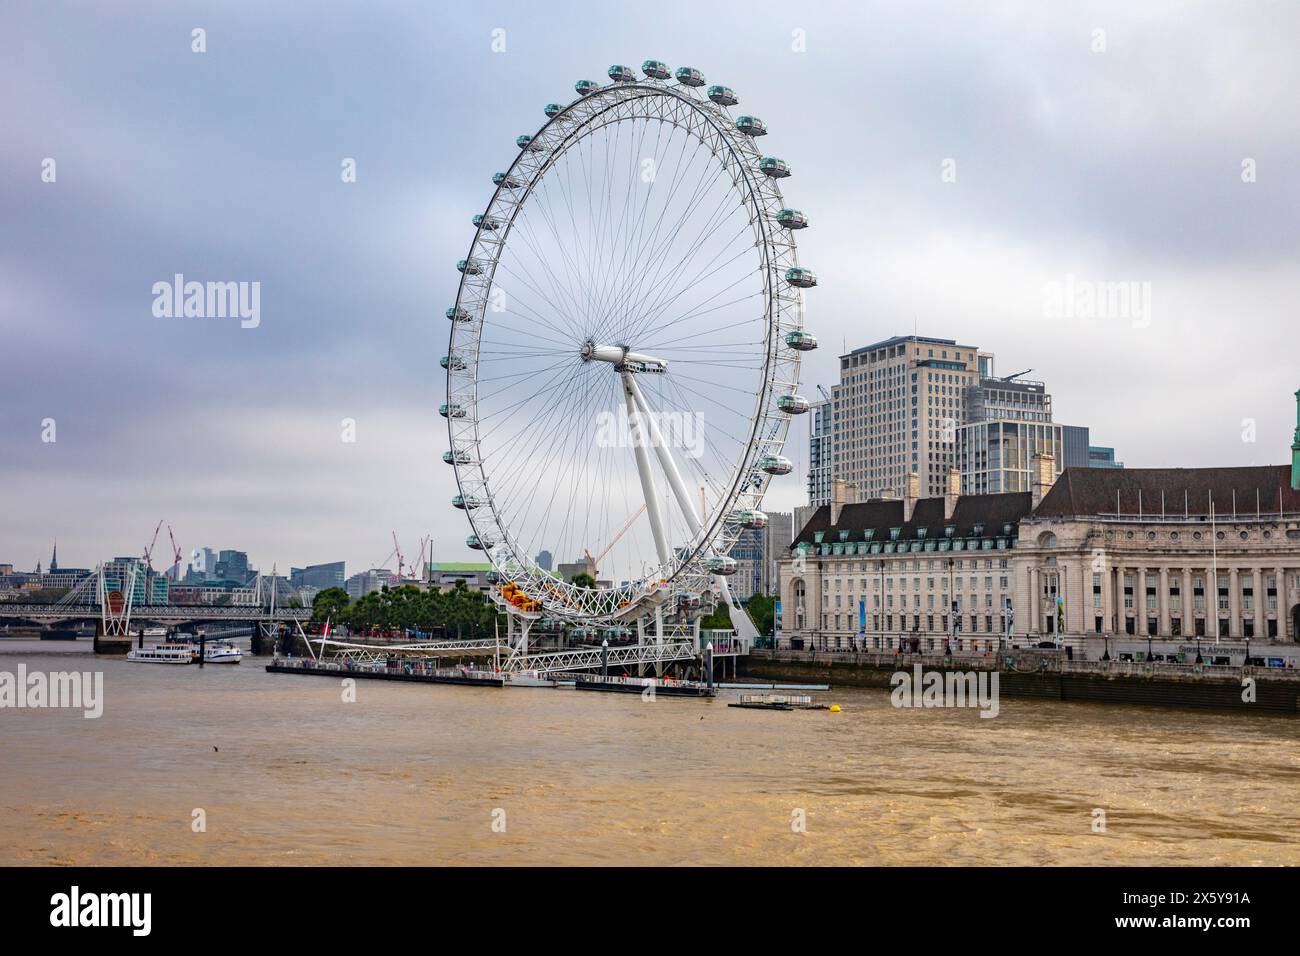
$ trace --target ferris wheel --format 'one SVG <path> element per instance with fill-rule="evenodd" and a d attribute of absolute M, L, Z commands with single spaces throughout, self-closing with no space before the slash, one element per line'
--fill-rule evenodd
<path fill-rule="evenodd" d="M 809 401 L 798 393 L 800 355 L 818 343 L 803 327 L 803 290 L 817 285 L 815 274 L 798 263 L 794 234 L 809 224 L 803 213 L 784 204 L 778 182 L 792 173 L 785 160 L 762 153 L 755 143 L 768 129 L 755 115 L 731 116 L 738 97 L 727 86 L 708 86 L 700 70 L 646 60 L 639 75 L 623 65 L 609 67 L 607 83 L 579 80 L 572 103 L 545 105 L 546 121 L 537 132 L 518 136 L 511 166 L 491 177 L 496 188 L 475 226 L 449 321 L 445 416 L 458 491 L 451 504 L 465 512 L 472 529 L 466 545 L 485 553 L 514 603 L 531 612 L 580 623 L 627 621 L 674 596 L 731 600 L 728 579 L 738 568 L 731 551 L 743 534 L 768 524 L 760 503 L 771 479 L 794 470 L 782 451 L 791 417 L 808 412 Z M 547 551 L 559 562 L 580 558 L 601 582 L 596 588 L 571 583 L 538 562 Z"/>

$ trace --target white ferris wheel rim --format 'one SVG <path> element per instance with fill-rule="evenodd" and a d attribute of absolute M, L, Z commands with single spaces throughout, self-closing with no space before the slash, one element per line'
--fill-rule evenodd
<path fill-rule="evenodd" d="M 705 593 L 713 576 L 704 566 L 708 555 L 728 555 L 742 530 L 732 516 L 758 510 L 772 475 L 758 468 L 760 458 L 780 455 L 788 429 L 790 416 L 776 405 L 778 397 L 797 392 L 800 351 L 787 345 L 785 335 L 803 329 L 803 291 L 782 280 L 788 269 L 799 267 L 793 235 L 779 226 L 774 217 L 784 206 L 776 178 L 760 171 L 761 155 L 750 136 L 738 130 L 726 108 L 695 94 L 691 87 L 648 78 L 598 86 L 560 109 L 522 146 L 484 212 L 466 260 L 476 268 L 462 271 L 449 338 L 447 382 L 448 434 L 459 495 L 473 532 L 471 538 L 487 556 L 495 571 L 540 605 L 542 614 L 578 622 L 629 620 L 653 602 L 655 592 L 665 588 L 697 594 Z M 479 364 L 489 301 L 499 263 L 516 220 L 547 175 L 574 144 L 611 124 L 637 119 L 664 121 L 699 139 L 728 173 L 752 224 L 756 260 L 763 270 L 765 338 L 762 374 L 754 384 L 754 403 L 747 440 L 725 483 L 725 500 L 720 500 L 687 544 L 675 547 L 667 564 L 657 563 L 649 573 L 618 586 L 593 589 L 573 585 L 538 567 L 526 542 L 519 541 L 505 516 L 484 458 L 479 413 Z"/>

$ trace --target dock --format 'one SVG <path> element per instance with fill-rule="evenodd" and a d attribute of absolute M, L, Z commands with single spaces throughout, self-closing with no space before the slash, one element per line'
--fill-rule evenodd
<path fill-rule="evenodd" d="M 727 706 L 737 708 L 790 711 L 795 710 L 827 710 L 831 706 L 808 695 L 752 694 L 743 694 L 738 702 L 731 702 Z"/>
<path fill-rule="evenodd" d="M 702 697 L 717 697 L 717 688 L 704 683 L 692 681 L 683 681 L 646 677 L 624 677 L 589 675 L 574 675 L 574 686 L 576 690 L 618 693 L 642 694 L 649 690 L 656 696 Z"/>
<path fill-rule="evenodd" d="M 351 663 L 318 662 L 307 659 L 276 659 L 265 667 L 269 673 L 302 674 L 340 678 L 349 677 L 408 682 L 493 687 L 505 687 L 505 675 L 491 671 L 480 671 L 467 668 L 436 668 L 424 666 L 422 662 L 408 662 L 400 666 L 386 665 L 382 666 Z"/>

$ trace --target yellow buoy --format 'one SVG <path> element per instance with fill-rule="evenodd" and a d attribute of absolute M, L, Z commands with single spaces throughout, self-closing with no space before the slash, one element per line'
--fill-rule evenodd
<path fill-rule="evenodd" d="M 837 704 L 832 704 L 829 709 L 831 713 L 837 713 L 841 712 L 841 707 Z"/>

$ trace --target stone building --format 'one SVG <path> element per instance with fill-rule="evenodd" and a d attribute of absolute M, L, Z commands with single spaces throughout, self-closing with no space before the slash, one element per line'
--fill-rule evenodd
<path fill-rule="evenodd" d="M 1068 469 L 1031 515 L 1022 521 L 1016 551 L 1013 605 L 1026 611 L 1018 623 L 1029 636 L 1098 635 L 1151 637 L 1159 639 L 1296 640 L 1300 635 L 1300 491 L 1293 487 L 1291 468 L 1282 466 L 1173 469 Z"/>
<path fill-rule="evenodd" d="M 908 476 L 904 496 L 849 503 L 843 481 L 835 481 L 832 504 L 819 508 L 795 537 L 791 555 L 780 563 L 781 629 L 778 647 L 853 650 L 883 650 L 909 647 L 922 650 L 986 651 L 996 649 L 1007 625 L 1007 603 L 1013 588 L 1012 556 L 1021 521 L 1032 509 L 1035 496 L 1043 491 L 993 495 L 959 495 L 960 473 L 954 468 L 949 470 L 947 495 L 920 498 L 918 476 Z"/>
<path fill-rule="evenodd" d="M 779 562 L 781 647 L 872 650 L 902 648 L 987 652 L 1004 636 L 1022 646 L 1052 640 L 1093 659 L 1112 653 L 1180 655 L 1211 640 L 1223 648 L 1222 662 L 1263 657 L 1300 666 L 1300 448 L 1300 395 L 1297 391 L 1297 427 L 1290 466 L 1149 469 L 1067 468 L 1056 481 L 1052 456 L 1036 456 L 1031 492 L 962 496 L 958 470 L 950 468 L 945 496 L 920 498 L 918 476 L 908 475 L 905 495 L 850 504 L 844 481 L 833 481 L 833 502 L 815 510 L 795 536 L 789 557 Z"/>

